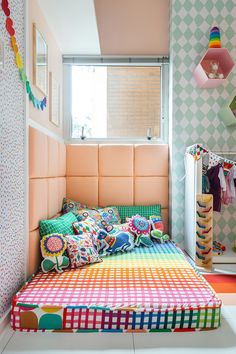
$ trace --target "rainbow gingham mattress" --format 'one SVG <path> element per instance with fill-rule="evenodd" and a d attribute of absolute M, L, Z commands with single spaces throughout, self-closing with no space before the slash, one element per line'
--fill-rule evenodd
<path fill-rule="evenodd" d="M 95 264 L 79 269 L 65 271 L 61 274 L 53 272 L 46 274 L 40 272 L 33 276 L 13 298 L 12 311 L 12 326 L 14 330 L 29 331 L 45 330 L 74 332 L 89 331 L 113 331 L 117 332 L 126 331 L 188 331 L 217 328 L 220 323 L 220 312 L 221 302 L 211 287 L 204 279 L 189 263 L 180 249 L 171 242 L 164 244 L 155 243 L 153 248 L 138 247 L 129 253 L 118 254 L 106 257 L 102 263 Z"/>

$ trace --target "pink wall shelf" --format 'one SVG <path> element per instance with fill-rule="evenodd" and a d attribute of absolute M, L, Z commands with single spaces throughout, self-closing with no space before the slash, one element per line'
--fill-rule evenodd
<path fill-rule="evenodd" d="M 224 82 L 231 71 L 234 65 L 234 63 L 227 49 L 225 48 L 208 48 L 207 52 L 203 57 L 200 62 L 194 70 L 193 75 L 196 81 L 198 86 L 202 88 L 214 88 L 218 86 Z M 209 78 L 209 74 L 211 71 L 211 62 L 217 62 L 218 66 L 218 73 L 223 74 L 223 78 Z"/>

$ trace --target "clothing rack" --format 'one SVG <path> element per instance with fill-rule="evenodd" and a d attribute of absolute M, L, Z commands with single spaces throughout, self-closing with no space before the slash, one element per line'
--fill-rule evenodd
<path fill-rule="evenodd" d="M 230 151 L 212 151 L 204 147 L 200 144 L 195 144 L 191 146 L 190 146 L 186 149 L 186 153 L 190 153 L 191 154 L 198 160 L 200 158 L 201 154 L 201 152 L 204 153 L 211 153 L 218 156 L 221 160 L 223 160 L 228 163 L 232 165 L 236 164 L 236 161 L 224 158 L 226 157 L 222 157 L 224 156 L 227 155 L 236 156 L 236 152 Z M 220 155 L 224 155 L 222 156 Z"/>
<path fill-rule="evenodd" d="M 233 158 L 234 154 L 236 160 L 236 151 L 214 151 L 206 149 L 199 144 L 194 145 L 190 146 L 186 149 L 185 160 L 185 221 L 184 225 L 185 229 L 184 238 L 185 249 L 192 259 L 195 259 L 196 247 L 196 207 L 197 195 L 202 194 L 202 158 L 204 153 L 212 153 L 216 155 L 225 162 L 229 162 L 231 165 L 236 164 L 236 161 L 230 160 L 227 159 L 227 155 Z M 236 263 L 236 253 L 233 252 L 231 242 L 226 243 L 226 250 L 224 254 L 220 256 L 213 256 L 213 264 L 222 263 Z"/>
<path fill-rule="evenodd" d="M 218 156 L 219 158 L 232 165 L 235 165 L 236 163 L 236 161 L 228 159 L 227 159 L 220 155 L 236 155 L 236 152 L 216 152 L 209 150 L 205 149 L 207 153 L 208 151 L 208 153 L 211 152 L 213 154 Z"/>

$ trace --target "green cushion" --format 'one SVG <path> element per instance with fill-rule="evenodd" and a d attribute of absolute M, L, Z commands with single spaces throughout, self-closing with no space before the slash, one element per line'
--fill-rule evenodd
<path fill-rule="evenodd" d="M 147 220 L 152 215 L 160 215 L 161 213 L 161 205 L 159 204 L 155 204 L 157 205 L 139 206 L 116 206 L 116 208 L 117 208 L 121 218 L 121 222 L 124 223 L 126 218 L 127 217 L 131 217 L 138 214 L 139 215 L 146 218 Z"/>
<path fill-rule="evenodd" d="M 40 224 L 40 236 L 42 237 L 46 235 L 55 233 L 64 234 L 74 235 L 74 231 L 72 225 L 73 222 L 77 222 L 77 219 L 75 215 L 71 212 L 67 213 L 62 216 L 54 219 L 46 220 L 41 220 L 39 226 Z"/>

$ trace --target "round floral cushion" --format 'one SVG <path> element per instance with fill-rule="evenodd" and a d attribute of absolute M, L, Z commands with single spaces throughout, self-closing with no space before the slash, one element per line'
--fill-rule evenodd
<path fill-rule="evenodd" d="M 137 215 L 135 216 L 134 216 L 130 219 L 128 224 L 132 232 L 133 232 L 137 235 L 143 234 L 145 235 L 150 234 L 151 226 L 149 221 L 145 218 L 140 216 L 141 215 Z"/>
<path fill-rule="evenodd" d="M 135 215 L 129 219 L 128 224 L 130 231 L 136 236 L 135 241 L 135 246 L 138 246 L 143 245 L 147 247 L 151 247 L 154 245 L 153 244 L 150 237 L 151 226 L 149 220 L 139 215 Z"/>

